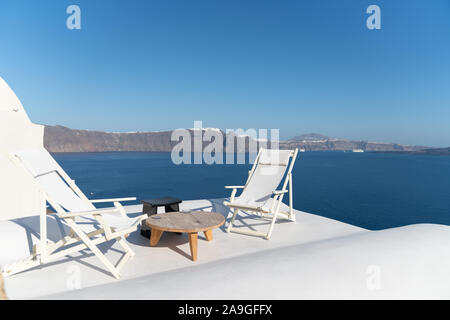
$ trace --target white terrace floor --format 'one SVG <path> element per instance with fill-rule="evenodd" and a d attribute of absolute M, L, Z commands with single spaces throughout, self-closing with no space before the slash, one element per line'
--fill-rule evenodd
<path fill-rule="evenodd" d="M 214 239 L 209 243 L 199 234 L 198 262 L 191 262 L 187 236 L 165 233 L 157 247 L 149 247 L 148 241 L 137 232 L 127 238 L 137 255 L 124 266 L 120 280 L 114 279 L 89 251 L 59 260 L 47 265 L 6 278 L 7 295 L 12 299 L 40 298 L 47 299 L 249 299 L 370 298 L 450 298 L 450 227 L 439 225 L 416 225 L 380 231 L 370 231 L 315 215 L 297 211 L 297 222 L 278 222 L 270 241 L 258 238 L 225 232 L 223 227 L 214 231 Z M 228 210 L 222 205 L 223 199 L 186 201 L 181 204 L 181 210 L 193 209 L 212 210 L 228 216 Z M 266 222 L 246 215 L 237 223 L 257 229 L 267 228 Z M 101 248 L 112 261 L 118 261 L 121 252 L 114 246 L 109 248 L 107 244 Z M 136 213 L 142 210 L 141 206 L 127 207 L 130 213 Z M 78 282 L 81 289 L 74 289 Z"/>

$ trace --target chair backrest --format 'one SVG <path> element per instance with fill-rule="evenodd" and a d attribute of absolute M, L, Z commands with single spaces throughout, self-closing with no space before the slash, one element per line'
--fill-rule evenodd
<path fill-rule="evenodd" d="M 291 161 L 296 153 L 291 150 L 282 150 L 260 149 L 244 189 L 240 196 L 234 200 L 239 203 L 260 206 L 264 205 L 273 195 L 273 192 L 277 189 L 286 173 L 286 170 L 292 170 Z"/>
<path fill-rule="evenodd" d="M 13 155 L 19 159 L 23 165 L 36 180 L 48 199 L 59 205 L 68 212 L 76 212 L 94 210 L 95 206 L 89 202 L 83 193 L 79 190 L 68 176 L 45 148 L 38 148 L 37 149 L 14 151 Z"/>

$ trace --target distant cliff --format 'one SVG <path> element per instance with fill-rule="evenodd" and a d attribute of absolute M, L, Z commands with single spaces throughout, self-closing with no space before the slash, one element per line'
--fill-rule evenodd
<path fill-rule="evenodd" d="M 400 153 L 410 154 L 423 155 L 435 155 L 450 156 L 450 147 L 448 148 L 437 148 L 425 149 L 410 151 L 400 151 Z"/>
<path fill-rule="evenodd" d="M 150 152 L 168 152 L 172 151 L 173 147 L 179 143 L 178 141 L 171 141 L 171 136 L 173 131 L 153 132 L 117 133 L 112 133 L 99 131 L 77 130 L 61 126 L 45 126 L 44 137 L 44 146 L 51 152 L 57 153 L 68 152 L 123 152 L 127 151 Z M 245 152 L 248 148 L 249 141 L 248 137 L 236 136 L 232 134 L 225 135 L 224 131 L 222 134 L 225 138 L 223 142 L 225 148 L 226 140 L 231 138 L 235 138 L 234 152 Z M 191 150 L 194 150 L 194 130 L 189 130 L 191 138 Z M 217 129 L 204 129 L 203 132 L 208 131 L 220 131 Z M 203 142 L 203 147 L 211 143 L 209 142 Z"/>
<path fill-rule="evenodd" d="M 423 146 L 411 146 L 392 143 L 361 141 L 342 139 L 330 138 L 320 134 L 314 134 L 309 134 L 298 136 L 280 144 L 286 149 L 298 148 L 305 149 L 305 151 L 343 151 L 359 149 L 366 151 L 415 151 L 427 148 Z"/>
<path fill-rule="evenodd" d="M 171 137 L 172 131 L 156 132 L 112 133 L 99 131 L 77 130 L 68 128 L 61 126 L 45 126 L 44 146 L 51 152 L 96 152 L 127 151 L 139 151 L 170 152 L 178 142 L 171 141 Z M 307 151 L 344 151 L 348 150 L 361 149 L 365 151 L 417 151 L 427 148 L 419 146 L 408 146 L 392 143 L 387 143 L 363 141 L 356 141 L 330 138 L 320 134 L 308 134 L 295 137 L 289 140 L 280 142 L 280 149 L 289 149 L 298 148 Z M 231 138 L 245 141 L 242 145 L 236 140 L 234 151 L 242 152 L 248 149 L 249 138 L 240 136 L 230 135 L 225 136 L 223 143 L 225 146 L 227 139 Z M 194 132 L 191 130 L 191 138 Z M 204 142 L 204 146 L 210 143 Z M 216 129 L 205 129 L 208 130 L 218 130 Z"/>
<path fill-rule="evenodd" d="M 172 144 L 170 140 L 171 135 L 170 131 L 163 132 L 123 133 L 111 133 L 99 131 L 77 130 L 59 126 L 45 126 L 44 145 L 51 152 L 98 152 L 121 151 L 170 151 L 176 143 Z"/>
<path fill-rule="evenodd" d="M 437 148 L 427 149 L 415 151 L 410 152 L 410 153 L 417 154 L 436 155 L 450 155 L 450 147 L 448 148 Z"/>

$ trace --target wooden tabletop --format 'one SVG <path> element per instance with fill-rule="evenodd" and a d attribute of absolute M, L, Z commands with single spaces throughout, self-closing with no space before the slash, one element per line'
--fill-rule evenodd
<path fill-rule="evenodd" d="M 186 212 L 171 212 L 152 215 L 145 221 L 147 226 L 153 229 L 172 232 L 188 232 L 186 233 L 202 232 L 220 227 L 225 221 L 225 217 L 221 214 L 213 212 L 199 211 L 190 211 Z"/>

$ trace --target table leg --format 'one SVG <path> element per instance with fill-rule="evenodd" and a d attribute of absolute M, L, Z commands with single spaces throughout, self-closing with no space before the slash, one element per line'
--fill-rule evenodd
<path fill-rule="evenodd" d="M 143 207 L 143 214 L 147 214 L 148 216 L 152 215 L 157 214 L 157 207 L 148 205 L 149 204 L 144 204 Z"/>
<path fill-rule="evenodd" d="M 145 220 L 141 222 L 140 233 L 143 237 L 150 238 L 151 236 L 151 232 L 150 228 L 146 225 Z M 144 204 L 143 207 L 143 214 L 145 214 L 148 216 L 152 215 L 157 214 L 157 207 L 151 206 L 147 204 Z"/>
<path fill-rule="evenodd" d="M 196 233 L 190 233 L 188 234 L 190 247 L 191 252 L 192 260 L 195 261 L 197 260 L 197 256 L 198 240 L 198 234 Z"/>
<path fill-rule="evenodd" d="M 209 230 L 208 230 L 204 232 L 205 237 L 207 241 L 211 241 L 213 239 L 212 230 L 213 229 Z"/>
<path fill-rule="evenodd" d="M 179 210 L 179 205 L 177 204 L 174 204 L 170 205 L 166 205 L 165 208 L 165 212 L 178 212 Z"/>
<path fill-rule="evenodd" d="M 150 242 L 150 246 L 156 246 L 158 243 L 163 233 L 164 232 L 159 230 L 153 229 L 151 232 Z"/>

